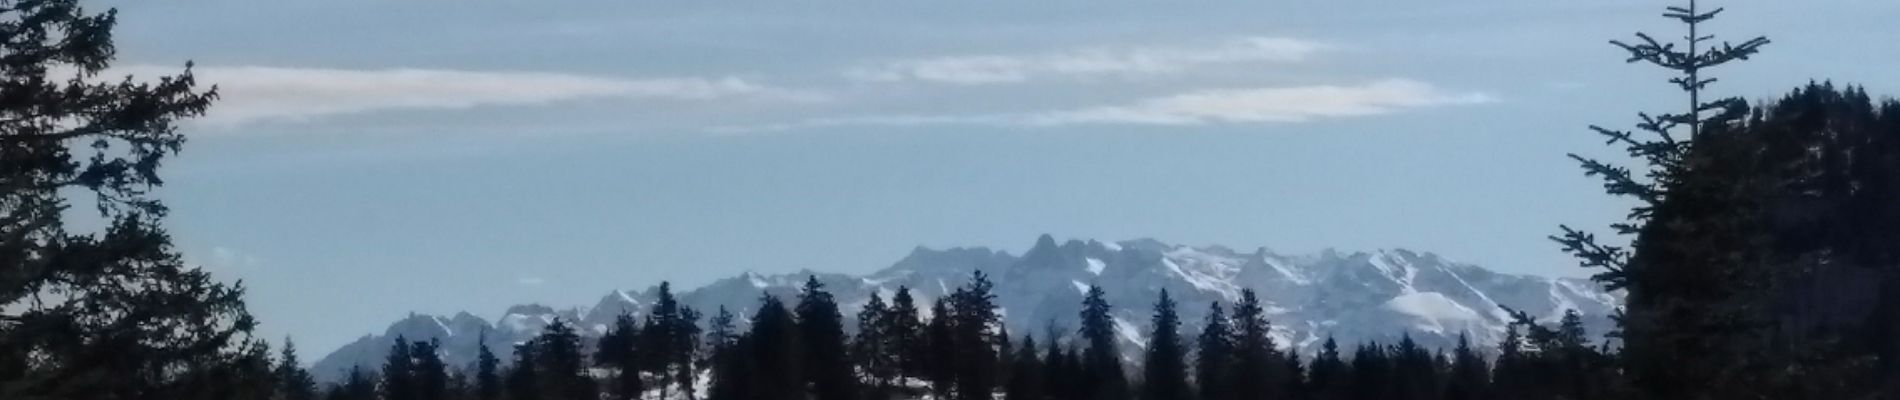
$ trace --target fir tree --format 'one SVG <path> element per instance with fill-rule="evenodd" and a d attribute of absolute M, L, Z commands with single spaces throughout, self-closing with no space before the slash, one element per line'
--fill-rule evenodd
<path fill-rule="evenodd" d="M 1113 319 L 1111 305 L 1106 301 L 1104 292 L 1099 286 L 1091 286 L 1085 295 L 1080 316 L 1081 326 L 1079 333 L 1088 346 L 1084 351 L 1082 368 L 1083 380 L 1078 388 L 1087 400 L 1127 400 L 1133 397 L 1121 362 L 1116 329 Z"/>
<path fill-rule="evenodd" d="M 1343 400 L 1348 398 L 1350 385 L 1351 373 L 1342 357 L 1335 339 L 1329 336 L 1322 344 L 1319 352 L 1315 357 L 1309 369 L 1309 381 L 1312 388 L 1313 398 L 1320 400 Z"/>
<path fill-rule="evenodd" d="M 1460 333 L 1451 360 L 1451 368 L 1444 398 L 1448 400 L 1476 400 L 1488 398 L 1489 388 L 1489 375 L 1490 367 L 1486 360 L 1470 345 L 1467 335 Z"/>
<path fill-rule="evenodd" d="M 1187 380 L 1187 367 L 1185 359 L 1185 350 L 1178 331 L 1180 322 L 1175 310 L 1176 305 L 1164 288 L 1160 293 L 1154 308 L 1153 329 L 1150 335 L 1143 368 L 1142 400 L 1186 400 L 1192 396 Z"/>
<path fill-rule="evenodd" d="M 537 340 L 530 340 L 516 345 L 514 354 L 515 358 L 508 372 L 505 384 L 509 400 L 543 400 L 542 392 L 541 375 L 538 371 L 542 362 L 540 355 L 540 346 Z"/>
<path fill-rule="evenodd" d="M 1210 304 L 1210 309 L 1202 330 L 1197 340 L 1196 377 L 1200 400 L 1234 400 L 1230 377 L 1233 360 L 1233 335 L 1229 325 L 1229 321 L 1220 303 L 1216 301 Z"/>
<path fill-rule="evenodd" d="M 1000 325 L 992 292 L 993 285 L 982 271 L 974 271 L 970 282 L 956 290 L 951 297 L 951 342 L 953 351 L 948 354 L 951 361 L 958 400 L 990 400 L 997 385 L 997 350 L 993 342 L 996 336 L 990 328 Z"/>
<path fill-rule="evenodd" d="M 707 361 L 711 382 L 707 395 L 708 400 L 740 400 L 744 395 L 741 385 L 746 384 L 748 378 L 742 375 L 738 351 L 739 337 L 734 326 L 735 317 L 725 306 L 720 306 L 715 314 L 709 321 L 706 343 L 710 348 Z"/>
<path fill-rule="evenodd" d="M 1760 368 L 1745 368 L 1759 321 L 1748 310 L 1760 308 L 1744 292 L 1761 284 L 1766 247 L 1749 214 L 1755 209 L 1735 194 L 1748 192 L 1745 181 L 1718 178 L 1725 163 L 1720 141 L 1705 140 L 1746 116 L 1746 104 L 1736 97 L 1704 101 L 1703 90 L 1716 79 L 1705 77 L 1708 69 L 1755 55 L 1768 41 L 1760 36 L 1737 44 L 1713 44 L 1714 37 L 1699 31 L 1700 26 L 1723 10 L 1703 10 L 1692 0 L 1684 7 L 1668 7 L 1664 17 L 1681 22 L 1688 32 L 1683 43 L 1664 43 L 1639 32 L 1636 43 L 1610 42 L 1628 52 L 1628 62 L 1646 62 L 1681 74 L 1669 81 L 1686 95 L 1686 107 L 1676 112 L 1640 113 L 1636 128 L 1644 134 L 1595 126 L 1589 127 L 1643 163 L 1637 170 L 1572 154 L 1588 175 L 1602 178 L 1606 193 L 1638 200 L 1624 220 L 1610 226 L 1617 235 L 1635 236 L 1632 244 L 1600 243 L 1593 234 L 1565 226 L 1553 238 L 1585 267 L 1601 270 L 1595 277 L 1609 288 L 1627 290 L 1626 311 L 1622 317 L 1625 369 L 1637 387 L 1653 398 L 1684 399 L 1753 395 L 1746 387 L 1759 380 L 1737 375 Z"/>
<path fill-rule="evenodd" d="M 709 328 L 707 334 L 707 344 L 711 347 L 709 359 L 711 384 L 707 396 L 709 400 L 740 400 L 746 395 L 743 386 L 749 383 L 750 378 L 745 375 L 744 362 L 739 352 L 740 336 L 735 330 L 734 323 L 735 316 L 724 306 L 720 306 L 714 316 L 709 322 Z"/>
<path fill-rule="evenodd" d="M 807 398 L 806 379 L 802 376 L 804 364 L 801 357 L 804 353 L 799 336 L 799 327 L 792 315 L 777 298 L 764 294 L 759 309 L 752 319 L 750 330 L 741 341 L 741 347 L 745 353 L 744 367 L 757 373 L 745 373 L 751 383 L 744 386 L 747 400 L 801 400 Z"/>
<path fill-rule="evenodd" d="M 1011 362 L 1010 372 L 1005 388 L 1005 400 L 1045 400 L 1044 383 L 1045 372 L 1042 367 L 1043 363 L 1038 357 L 1038 348 L 1033 335 L 1026 335 L 1020 345 L 1016 347 L 1015 352 L 1010 358 Z"/>
<path fill-rule="evenodd" d="M 901 377 L 923 377 L 923 359 L 928 347 L 924 335 L 923 323 L 920 317 L 919 311 L 907 287 L 900 286 L 893 295 L 889 311 L 880 322 L 880 330 L 887 341 L 884 346 L 890 350 L 895 358 L 895 365 Z"/>
<path fill-rule="evenodd" d="M 1276 358 L 1276 348 L 1270 336 L 1270 327 L 1265 317 L 1265 311 L 1252 289 L 1243 289 L 1240 301 L 1234 307 L 1232 328 L 1234 337 L 1232 341 L 1235 360 L 1231 370 L 1234 384 L 1234 395 L 1239 399 L 1252 399 L 1275 398 L 1278 394 L 1276 382 L 1282 382 L 1284 374 L 1276 373 L 1280 365 Z"/>
<path fill-rule="evenodd" d="M 535 340 L 536 362 L 534 369 L 539 380 L 538 385 L 546 400 L 597 400 L 597 393 L 595 383 L 585 367 L 581 339 L 575 331 L 564 321 L 556 319 Z"/>
<path fill-rule="evenodd" d="M 658 288 L 655 302 L 646 317 L 645 327 L 639 330 L 637 347 L 641 352 L 633 356 L 644 366 L 643 370 L 648 371 L 659 378 L 657 385 L 662 398 L 668 398 L 676 389 L 690 397 L 693 369 L 692 362 L 696 357 L 697 344 L 696 312 L 679 304 L 671 290 L 669 282 L 662 282 Z"/>
<path fill-rule="evenodd" d="M 279 362 L 275 368 L 275 372 L 278 385 L 277 399 L 286 400 L 314 400 L 317 395 L 317 388 L 314 379 L 308 371 L 304 369 L 291 339 L 286 338 L 280 354 Z"/>
<path fill-rule="evenodd" d="M 357 366 L 352 366 L 349 371 L 343 383 L 338 386 L 335 392 L 342 393 L 341 397 L 350 400 L 377 400 L 377 388 L 374 377 Z"/>
<path fill-rule="evenodd" d="M 446 364 L 442 361 L 438 350 L 439 342 L 433 339 L 428 341 L 416 341 L 411 344 L 409 352 L 412 358 L 411 367 L 411 378 L 416 390 L 414 398 L 420 400 L 448 400 L 450 391 L 449 386 L 449 378 Z"/>
<path fill-rule="evenodd" d="M 501 393 L 501 383 L 499 373 L 499 361 L 489 347 L 486 328 L 479 335 L 477 340 L 478 350 L 474 380 L 474 398 L 478 400 L 499 400 Z"/>
<path fill-rule="evenodd" d="M 1050 399 L 1061 400 L 1072 400 L 1078 398 L 1073 394 L 1076 390 L 1076 373 L 1070 362 L 1070 353 L 1065 352 L 1059 340 L 1060 336 L 1052 332 L 1056 330 L 1052 327 L 1049 343 L 1042 359 L 1042 381 L 1044 385 L 1043 394 Z"/>
<path fill-rule="evenodd" d="M 867 387 L 865 388 L 868 398 L 877 399 L 889 397 L 890 387 L 896 378 L 897 370 L 893 352 L 887 345 L 892 342 L 886 335 L 885 329 L 889 312 L 888 307 L 880 295 L 873 291 L 857 316 L 858 334 L 853 338 L 851 353 Z"/>
<path fill-rule="evenodd" d="M 804 374 L 816 399 L 854 399 L 858 393 L 847 352 L 846 339 L 842 326 L 842 317 L 832 296 L 813 275 L 807 279 L 796 308 L 797 323 L 800 346 L 807 352 L 804 357 Z"/>
<path fill-rule="evenodd" d="M 955 354 L 959 350 L 955 342 L 954 316 L 952 315 L 946 298 L 939 298 L 932 303 L 930 320 L 925 329 L 924 335 L 927 345 L 927 351 L 923 352 L 921 359 L 923 378 L 929 382 L 932 389 L 940 399 L 952 398 L 954 394 L 956 373 Z"/>
<path fill-rule="evenodd" d="M 642 377 L 643 365 L 637 345 L 642 337 L 638 324 L 632 315 L 625 314 L 617 316 L 613 325 L 597 342 L 595 365 L 614 371 L 608 393 L 616 400 L 630 400 L 639 398 L 645 389 Z"/>
<path fill-rule="evenodd" d="M 1358 346 L 1350 363 L 1350 398 L 1356 400 L 1385 400 L 1393 398 L 1391 387 L 1391 362 L 1384 348 L 1375 341 Z"/>
<path fill-rule="evenodd" d="M 417 400 L 418 386 L 415 380 L 415 373 L 414 358 L 411 353 L 411 343 L 399 334 L 395 339 L 386 358 L 381 370 L 382 381 L 380 388 L 383 400 Z"/>

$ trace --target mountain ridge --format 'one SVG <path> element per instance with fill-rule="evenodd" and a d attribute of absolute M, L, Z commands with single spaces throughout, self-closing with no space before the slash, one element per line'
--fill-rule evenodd
<path fill-rule="evenodd" d="M 1247 253 L 1222 246 L 1184 246 L 1147 238 L 1110 242 L 1072 239 L 1060 242 L 1045 233 L 1020 256 L 984 247 L 953 247 L 941 250 L 919 246 L 887 268 L 861 275 L 807 271 L 769 275 L 749 271 L 675 293 L 681 302 L 710 316 L 720 305 L 744 319 L 763 294 L 793 302 L 806 277 L 816 278 L 834 294 L 844 315 L 851 318 L 873 292 L 888 299 L 899 286 L 910 287 L 920 309 L 964 283 L 977 270 L 991 276 L 1004 321 L 1014 334 L 1034 333 L 1045 341 L 1049 333 L 1072 334 L 1083 291 L 1090 285 L 1102 286 L 1115 309 L 1114 318 L 1131 359 L 1145 344 L 1151 303 L 1163 288 L 1179 302 L 1184 336 L 1191 337 L 1203 322 L 1209 301 L 1235 301 L 1243 289 L 1253 289 L 1266 307 L 1277 345 L 1309 353 L 1328 335 L 1348 344 L 1368 340 L 1390 341 L 1406 333 L 1425 346 L 1448 347 L 1463 333 L 1479 344 L 1496 343 L 1508 318 L 1498 305 L 1524 310 L 1543 320 L 1553 320 L 1567 310 L 1579 311 L 1592 333 L 1604 333 L 1610 312 L 1621 303 L 1621 294 L 1605 292 L 1588 280 L 1501 273 L 1428 253 L 1402 249 L 1344 252 L 1329 248 L 1312 254 L 1282 255 L 1261 246 Z M 557 318 L 575 322 L 584 335 L 597 336 L 621 313 L 642 314 L 657 294 L 657 285 L 639 291 L 612 290 L 591 306 L 562 309 L 536 304 L 513 305 L 492 322 L 465 311 L 448 317 L 414 313 L 390 325 L 381 335 L 366 335 L 320 358 L 311 369 L 321 380 L 334 381 L 353 365 L 375 370 L 395 335 L 412 340 L 442 340 L 445 361 L 457 367 L 470 364 L 482 343 L 506 360 L 514 344 L 532 336 Z"/>

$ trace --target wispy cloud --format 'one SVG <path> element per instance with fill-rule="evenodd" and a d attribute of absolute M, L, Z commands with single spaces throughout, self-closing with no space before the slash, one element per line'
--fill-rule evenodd
<path fill-rule="evenodd" d="M 1493 102 L 1496 98 L 1484 93 L 1452 93 L 1422 82 L 1400 79 L 1391 79 L 1355 86 L 1317 86 L 1204 90 L 1143 100 L 1127 105 L 1105 106 L 1036 114 L 1027 119 L 1031 124 L 1062 125 L 1085 123 L 1179 124 L 1270 122 L 1302 122 L 1318 118 L 1365 116 L 1385 114 L 1408 108 Z"/>
<path fill-rule="evenodd" d="M 543 72 L 508 72 L 432 69 L 341 69 L 246 66 L 201 66 L 193 70 L 202 83 L 217 84 L 222 98 L 200 122 L 225 127 L 260 121 L 297 120 L 376 111 L 406 109 L 463 109 L 481 106 L 530 106 L 585 99 L 637 99 L 694 101 L 741 98 L 798 101 L 823 100 L 822 95 L 766 86 L 734 77 L 703 77 L 636 79 Z M 107 75 L 131 74 L 143 78 L 176 74 L 181 68 L 143 65 L 116 69 Z"/>
<path fill-rule="evenodd" d="M 1033 54 L 997 55 L 965 55 L 894 61 L 849 69 L 844 73 L 848 78 L 864 81 L 886 82 L 915 81 L 955 84 L 991 84 L 1027 81 L 1037 77 L 1058 76 L 1070 77 L 1127 74 L 1167 73 L 1184 71 L 1201 65 L 1252 62 L 1295 62 L 1304 60 L 1312 54 L 1330 48 L 1325 44 L 1301 39 L 1272 37 L 1245 37 L 1203 46 L 1148 47 L 1134 46 L 1100 46 Z"/>
<path fill-rule="evenodd" d="M 1496 102 L 1496 97 L 1486 93 L 1449 91 L 1423 82 L 1405 79 L 1389 79 L 1356 85 L 1320 85 L 1306 86 L 1208 89 L 1137 100 L 1126 104 L 1082 107 L 1038 112 L 952 115 L 904 114 L 817 118 L 785 123 L 710 128 L 713 133 L 751 133 L 788 131 L 847 126 L 911 127 L 941 125 L 977 125 L 1031 127 L 1049 127 L 1094 124 L 1195 125 L 1226 123 L 1296 123 L 1325 118 L 1339 118 L 1381 115 L 1415 108 Z"/>
<path fill-rule="evenodd" d="M 546 280 L 542 278 L 533 276 L 525 276 L 517 278 L 516 283 L 525 286 L 537 286 L 545 284 Z"/>

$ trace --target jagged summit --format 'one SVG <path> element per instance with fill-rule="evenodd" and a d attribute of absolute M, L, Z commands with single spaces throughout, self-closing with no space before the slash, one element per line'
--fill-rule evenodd
<path fill-rule="evenodd" d="M 926 304 L 960 286 L 975 270 L 992 275 L 998 304 L 1013 332 L 1073 331 L 1082 293 L 1092 284 L 1105 289 L 1128 352 L 1139 351 L 1145 342 L 1150 307 L 1160 289 L 1167 289 L 1181 305 L 1179 312 L 1188 335 L 1197 330 L 1211 301 L 1233 301 L 1246 288 L 1257 292 L 1268 311 L 1274 339 L 1281 346 L 1309 352 L 1328 335 L 1346 343 L 1392 339 L 1407 333 L 1426 346 L 1449 346 L 1463 333 L 1479 344 L 1497 343 L 1507 319 L 1499 305 L 1554 319 L 1568 309 L 1583 313 L 1593 332 L 1604 332 L 1609 314 L 1621 301 L 1621 294 L 1607 293 L 1588 280 L 1507 274 L 1453 261 L 1433 253 L 1401 249 L 1347 252 L 1329 249 L 1312 254 L 1286 255 L 1261 247 L 1246 253 L 1219 246 L 1183 246 L 1146 238 L 1111 242 L 1042 236 L 1021 256 L 982 247 L 958 247 L 939 250 L 921 246 L 886 268 L 863 276 L 805 271 L 788 274 L 743 273 L 696 288 L 672 288 L 682 303 L 708 314 L 722 306 L 739 315 L 749 315 L 762 294 L 791 300 L 810 275 L 831 289 L 845 316 L 853 316 L 872 293 L 888 297 L 899 287 L 910 287 L 919 304 Z M 482 331 L 491 349 L 506 359 L 514 343 L 537 334 L 556 318 L 574 322 L 586 335 L 600 335 L 619 314 L 641 314 L 652 304 L 656 288 L 611 291 L 590 307 L 563 310 L 536 304 L 512 306 L 491 322 L 464 312 L 449 319 L 417 314 L 394 323 L 380 336 L 367 336 L 320 359 L 312 372 L 331 380 L 354 364 L 374 369 L 395 334 L 414 340 L 443 339 L 445 360 L 456 366 L 472 362 Z"/>

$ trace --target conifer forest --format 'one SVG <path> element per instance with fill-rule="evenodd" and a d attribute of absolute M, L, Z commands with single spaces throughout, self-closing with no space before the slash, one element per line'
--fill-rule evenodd
<path fill-rule="evenodd" d="M 818 278 L 809 278 L 794 297 L 761 293 L 748 309 L 693 309 L 662 284 L 657 300 L 595 332 L 561 319 L 508 349 L 483 348 L 473 364 L 446 360 L 436 339 L 395 337 L 379 367 L 341 371 L 341 381 L 320 380 L 293 339 L 265 337 L 246 302 L 252 288 L 196 265 L 166 229 L 179 223 L 162 189 L 176 159 L 191 156 L 192 120 L 219 112 L 220 88 L 200 81 L 190 63 L 157 77 L 117 74 L 120 15 L 111 8 L 77 0 L 0 0 L 0 293 L 0 400 L 76 400 L 675 400 L 1560 400 L 1900 399 L 1900 100 L 1822 76 L 1764 101 L 1718 95 L 1727 68 L 1782 50 L 1770 31 L 1737 23 L 1710 26 L 1728 14 L 1711 0 L 1674 1 L 1658 10 L 1671 29 L 1615 38 L 1576 37 L 1574 41 L 1605 43 L 1619 55 L 1586 68 L 1644 67 L 1616 73 L 1667 90 L 1669 108 L 1627 110 L 1630 120 L 1550 128 L 1598 138 L 1605 146 L 1546 156 L 1573 164 L 1608 196 L 1629 205 L 1622 219 L 1550 227 L 1549 251 L 1567 253 L 1600 287 L 1625 295 L 1609 332 L 1590 330 L 1575 311 L 1555 318 L 1512 309 L 1502 341 L 1461 337 L 1453 347 L 1427 346 L 1399 333 L 1396 340 L 1357 342 L 1325 340 L 1313 352 L 1276 341 L 1274 311 L 1249 288 L 1232 301 L 1178 302 L 1164 289 L 1152 304 L 1112 304 L 1104 288 L 1090 285 L 1068 312 L 1075 326 L 1008 326 L 994 290 L 998 278 L 978 271 L 951 283 L 945 296 L 923 300 L 904 288 L 846 308 Z M 1117 308 L 1149 314 L 1143 347 L 1130 350 L 1112 314 Z"/>

